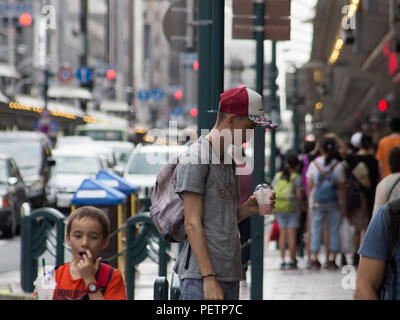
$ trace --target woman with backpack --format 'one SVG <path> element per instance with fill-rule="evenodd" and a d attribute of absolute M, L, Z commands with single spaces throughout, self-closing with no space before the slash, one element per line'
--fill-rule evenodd
<path fill-rule="evenodd" d="M 309 202 L 311 221 L 311 244 L 310 248 L 312 256 L 311 268 L 315 269 L 319 269 L 321 265 L 318 258 L 322 237 L 323 226 L 326 219 L 328 220 L 329 236 L 329 255 L 325 267 L 329 269 L 338 269 L 336 262 L 336 256 L 340 249 L 339 232 L 342 214 L 347 217 L 346 200 L 346 191 L 345 187 L 346 179 L 344 169 L 342 165 L 335 157 L 337 153 L 335 139 L 328 137 L 322 137 L 320 144 L 321 157 L 312 161 L 307 171 L 307 191 Z"/>
<path fill-rule="evenodd" d="M 302 181 L 301 176 L 297 173 L 300 163 L 300 162 L 296 154 L 292 154 L 287 156 L 284 163 L 283 171 L 277 173 L 272 184 L 276 194 L 276 199 L 274 212 L 276 216 L 280 229 L 279 230 L 279 245 L 281 257 L 282 258 L 281 269 L 297 269 L 297 264 L 296 255 L 297 247 L 296 234 L 299 227 L 299 220 L 300 210 L 306 211 L 306 207 L 302 192 Z M 288 239 L 290 260 L 287 264 L 285 260 L 286 244 Z"/>

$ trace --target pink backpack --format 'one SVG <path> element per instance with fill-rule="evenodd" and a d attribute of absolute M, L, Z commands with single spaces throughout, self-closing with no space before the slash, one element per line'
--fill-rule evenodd
<path fill-rule="evenodd" d="M 179 155 L 170 160 L 158 173 L 156 179 L 156 183 L 152 193 L 151 199 L 152 205 L 150 208 L 150 217 L 155 225 L 161 236 L 165 241 L 174 242 L 181 242 L 185 240 L 186 236 L 184 225 L 184 210 L 183 195 L 176 193 L 175 189 L 177 181 L 177 170 L 176 170 L 179 160 Z M 209 164 L 205 182 L 206 184 L 209 174 Z"/>

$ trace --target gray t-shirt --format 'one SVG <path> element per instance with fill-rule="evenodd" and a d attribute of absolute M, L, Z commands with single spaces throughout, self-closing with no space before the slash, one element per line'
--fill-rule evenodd
<path fill-rule="evenodd" d="M 240 198 L 238 181 L 232 164 L 219 164 L 214 161 L 217 157 L 216 153 L 204 137 L 200 137 L 199 142 L 191 145 L 185 154 L 180 157 L 180 161 L 177 167 L 177 183 L 175 191 L 179 193 L 185 191 L 200 193 L 204 195 L 203 206 L 203 227 L 208 248 L 210 259 L 218 280 L 223 281 L 241 281 L 241 253 L 237 217 L 237 202 Z M 192 250 L 187 270 L 185 267 L 189 250 L 189 241 L 186 240 L 175 265 L 174 269 L 178 274 L 180 279 L 188 278 L 201 279 L 200 271 Z M 208 153 L 208 159 L 215 159 L 208 164 L 198 160 L 200 153 L 202 157 Z"/>

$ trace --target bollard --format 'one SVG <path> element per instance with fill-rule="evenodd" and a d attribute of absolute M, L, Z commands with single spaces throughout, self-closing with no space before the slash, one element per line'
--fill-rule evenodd
<path fill-rule="evenodd" d="M 178 278 L 175 273 L 173 273 L 171 279 L 170 296 L 170 300 L 179 300 L 181 292 L 180 289 L 180 283 Z"/>
<path fill-rule="evenodd" d="M 168 291 L 169 285 L 167 280 L 166 277 L 157 277 L 154 283 L 154 300 L 168 300 Z"/>

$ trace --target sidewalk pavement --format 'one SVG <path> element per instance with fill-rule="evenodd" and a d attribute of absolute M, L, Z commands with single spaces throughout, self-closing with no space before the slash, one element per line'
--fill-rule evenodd
<path fill-rule="evenodd" d="M 303 259 L 299 259 L 298 264 L 299 268 L 296 270 L 280 270 L 281 259 L 275 242 L 265 242 L 264 251 L 264 261 L 263 300 L 353 300 L 356 275 L 355 269 L 349 266 L 345 267 L 342 274 L 342 267 L 334 271 L 324 269 L 322 266 L 320 270 L 309 270 L 305 268 L 306 261 Z M 138 266 L 135 285 L 135 300 L 153 300 L 153 287 L 158 271 L 158 266 L 148 258 Z M 20 285 L 20 272 L 17 270 L 0 274 L 0 300 L 11 299 L 33 299 L 32 294 L 23 292 Z M 247 273 L 247 281 L 241 281 L 240 296 L 241 300 L 250 300 L 250 286 L 251 270 L 249 269 Z M 170 282 L 172 274 L 172 270 L 174 262 L 172 260 L 168 265 L 168 281 Z M 266 224 L 264 236 L 267 240 L 269 233 L 270 225 Z M 320 260 L 323 265 L 325 261 L 322 250 Z M 348 289 L 345 287 L 353 287 Z"/>

